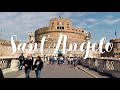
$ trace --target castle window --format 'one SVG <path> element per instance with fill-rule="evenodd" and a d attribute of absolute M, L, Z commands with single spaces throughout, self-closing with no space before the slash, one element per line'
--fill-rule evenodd
<path fill-rule="evenodd" d="M 64 29 L 64 27 L 61 28 Z"/>
<path fill-rule="evenodd" d="M 54 26 L 54 22 L 52 22 L 52 29 Z"/>
<path fill-rule="evenodd" d="M 52 22 L 52 25 L 54 25 L 54 22 Z"/>
<path fill-rule="evenodd" d="M 66 24 L 69 25 L 69 23 Z"/>
<path fill-rule="evenodd" d="M 64 25 L 64 22 L 62 22 L 62 25 Z"/>
<path fill-rule="evenodd" d="M 60 28 L 61 30 L 61 27 Z"/>
<path fill-rule="evenodd" d="M 59 29 L 59 27 L 56 28 Z"/>
<path fill-rule="evenodd" d="M 84 33 L 84 31 L 81 32 Z"/>
<path fill-rule="evenodd" d="M 59 22 L 57 22 L 57 25 L 59 25 Z"/>

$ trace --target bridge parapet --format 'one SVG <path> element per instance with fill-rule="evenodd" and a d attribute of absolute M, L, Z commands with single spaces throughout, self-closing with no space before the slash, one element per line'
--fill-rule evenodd
<path fill-rule="evenodd" d="M 0 57 L 0 67 L 3 71 L 3 73 L 6 73 L 14 71 L 18 71 L 19 62 L 18 57 L 20 56 L 3 56 L 5 57 Z M 47 58 L 45 57 L 41 57 L 44 62 L 49 61 L 45 59 Z M 34 61 L 35 61 L 37 56 L 32 56 L 34 57 Z"/>
<path fill-rule="evenodd" d="M 81 60 L 81 64 L 84 66 L 89 68 L 90 69 L 103 73 L 105 73 L 117 78 L 120 78 L 120 59 L 110 58 L 88 58 L 84 60 Z"/>

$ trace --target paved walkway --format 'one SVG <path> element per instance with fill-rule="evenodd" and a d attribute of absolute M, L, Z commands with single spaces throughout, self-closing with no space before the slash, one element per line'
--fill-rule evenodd
<path fill-rule="evenodd" d="M 79 66 L 75 68 L 74 66 L 65 64 L 61 65 L 53 64 L 55 65 L 46 64 L 42 70 L 41 74 L 41 78 L 110 78 L 107 76 L 103 76 L 96 72 L 88 69 L 80 65 Z M 13 72 L 12 72 L 4 74 L 4 77 L 7 78 L 25 78 L 24 70 L 21 71 Z M 34 71 L 30 73 L 30 77 L 33 78 L 35 78 L 35 73 Z"/>

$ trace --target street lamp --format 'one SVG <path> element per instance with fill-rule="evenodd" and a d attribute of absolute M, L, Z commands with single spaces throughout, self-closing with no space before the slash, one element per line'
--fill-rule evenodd
<path fill-rule="evenodd" d="M 86 40 L 87 44 L 90 40 L 92 35 L 91 36 L 91 32 L 87 32 Z M 86 52 L 84 52 L 83 57 L 85 56 Z"/>
<path fill-rule="evenodd" d="M 89 41 L 90 41 L 91 37 L 92 37 L 91 32 L 87 32 L 87 35 L 86 40 Z"/>

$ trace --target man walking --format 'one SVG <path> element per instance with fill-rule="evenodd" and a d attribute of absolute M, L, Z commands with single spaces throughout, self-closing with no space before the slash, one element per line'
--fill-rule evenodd
<path fill-rule="evenodd" d="M 54 56 L 52 56 L 52 64 L 54 64 L 55 60 Z"/>
<path fill-rule="evenodd" d="M 23 70 L 22 69 L 24 63 L 25 57 L 24 59 L 23 52 L 19 57 L 19 62 L 20 62 L 19 66 L 19 70 Z"/>
<path fill-rule="evenodd" d="M 27 57 L 27 58 L 24 63 L 25 67 L 25 70 L 26 78 L 30 78 L 30 76 L 29 76 L 31 69 L 32 71 L 33 65 L 33 59 L 32 54 L 28 54 Z"/>
<path fill-rule="evenodd" d="M 78 66 L 77 65 L 77 57 L 75 55 L 73 59 L 74 67 Z"/>
<path fill-rule="evenodd" d="M 3 73 L 1 67 L 1 63 L 0 65 L 0 78 L 4 78 Z"/>
<path fill-rule="evenodd" d="M 40 56 L 37 56 L 37 58 L 33 67 L 33 70 L 35 70 L 36 78 L 40 78 L 41 71 L 43 67 L 43 62 Z"/>

